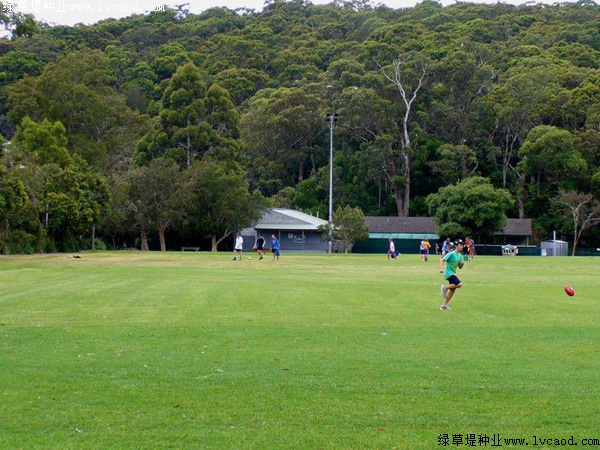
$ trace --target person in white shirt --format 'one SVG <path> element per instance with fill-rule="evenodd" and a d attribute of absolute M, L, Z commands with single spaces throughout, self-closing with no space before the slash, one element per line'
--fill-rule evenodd
<path fill-rule="evenodd" d="M 397 255 L 395 248 L 394 242 L 390 237 L 389 241 L 388 256 L 388 260 L 389 260 L 391 256 L 392 259 L 396 259 Z"/>
<path fill-rule="evenodd" d="M 236 260 L 236 256 L 240 255 L 239 256 L 239 260 L 242 260 L 243 240 L 242 236 L 238 233 L 236 236 L 233 260 Z"/>

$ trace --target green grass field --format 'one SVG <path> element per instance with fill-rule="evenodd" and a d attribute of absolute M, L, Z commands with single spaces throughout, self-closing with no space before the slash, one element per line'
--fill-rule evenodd
<path fill-rule="evenodd" d="M 523 438 L 530 448 L 569 448 L 538 439 L 576 439 L 600 439 L 600 358 L 598 354 L 600 339 L 600 258 L 479 257 L 460 272 L 464 285 L 451 302 L 454 311 L 439 311 L 441 278 L 437 260 L 421 263 L 418 255 L 401 255 L 397 261 L 386 261 L 386 255 L 283 255 L 281 260 L 231 261 L 231 254 L 108 252 L 83 254 L 79 260 L 63 255 L 12 256 L 0 258 L 0 331 L 1 335 L 0 396 L 0 448 L 90 449 L 94 448 L 321 449 L 443 449 L 438 438 L 446 433 L 451 448 L 469 448 L 467 439 L 490 437 L 487 446 L 475 440 L 475 447 L 492 448 L 492 439 Z M 562 290 L 569 283 L 578 293 L 571 299 Z M 523 447 L 503 441 L 503 449 Z"/>

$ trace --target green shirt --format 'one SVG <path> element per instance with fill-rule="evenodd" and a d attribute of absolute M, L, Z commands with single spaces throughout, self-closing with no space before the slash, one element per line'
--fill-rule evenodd
<path fill-rule="evenodd" d="M 444 277 L 447 281 L 452 275 L 455 275 L 459 265 L 463 262 L 463 255 L 455 251 L 452 251 L 447 253 L 444 257 L 444 261 L 446 262 L 446 266 L 445 270 Z"/>

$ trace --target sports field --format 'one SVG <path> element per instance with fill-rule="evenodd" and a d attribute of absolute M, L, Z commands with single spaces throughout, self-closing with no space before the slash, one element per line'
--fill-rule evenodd
<path fill-rule="evenodd" d="M 600 258 L 479 257 L 458 273 L 465 284 L 451 302 L 452 311 L 439 311 L 441 278 L 436 260 L 423 264 L 417 255 L 401 255 L 397 261 L 388 261 L 385 255 L 284 255 L 278 263 L 269 259 L 232 261 L 231 254 L 110 252 L 81 254 L 80 260 L 63 255 L 9 256 L 0 258 L 0 448 L 89 449 L 117 448 L 240 449 L 411 449 L 457 448 L 493 448 L 494 440 L 505 448 L 569 448 L 569 438 L 579 445 L 600 443 Z M 562 290 L 569 283 L 577 293 L 571 299 Z"/>

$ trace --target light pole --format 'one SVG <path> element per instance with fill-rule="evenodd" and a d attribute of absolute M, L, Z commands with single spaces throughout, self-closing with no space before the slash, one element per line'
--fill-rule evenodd
<path fill-rule="evenodd" d="M 338 117 L 338 113 L 334 112 L 326 113 L 326 119 L 329 124 L 330 138 L 329 161 L 329 207 L 328 230 L 328 251 L 331 255 L 332 251 L 332 233 L 333 223 L 332 218 L 333 196 L 333 133 L 334 127 Z"/>

